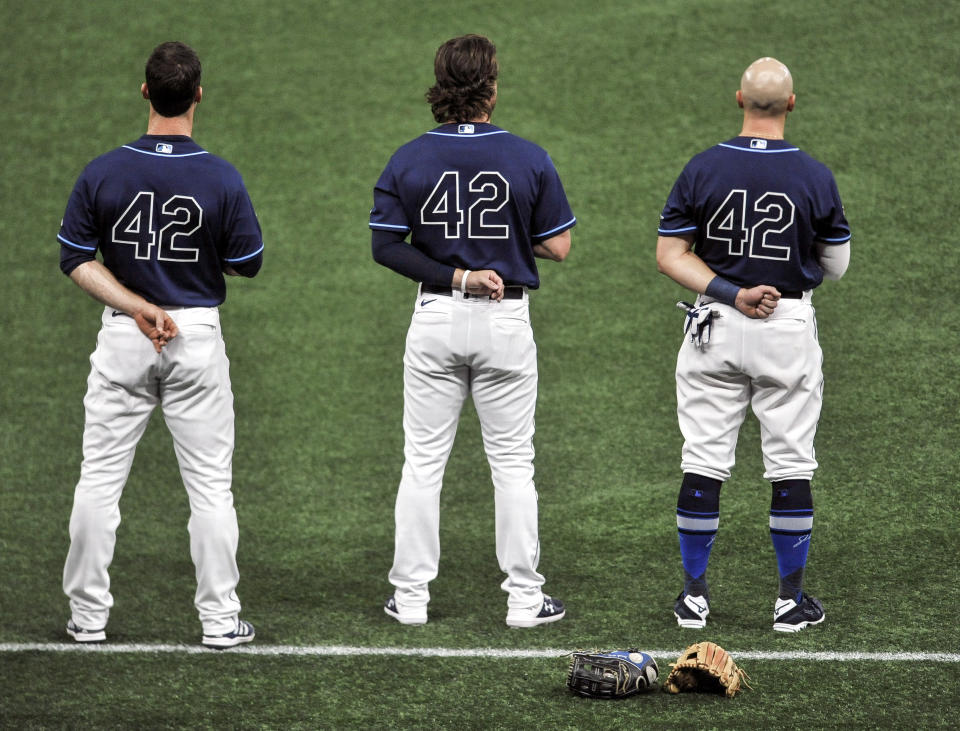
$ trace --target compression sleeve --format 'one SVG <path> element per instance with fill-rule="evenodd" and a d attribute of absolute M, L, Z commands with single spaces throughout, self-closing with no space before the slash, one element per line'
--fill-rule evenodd
<path fill-rule="evenodd" d="M 820 265 L 826 279 L 837 280 L 841 278 L 847 270 L 850 259 L 850 242 L 848 240 L 839 244 L 832 244 L 821 241 L 815 242 L 817 260 Z"/>
<path fill-rule="evenodd" d="M 405 241 L 406 232 L 372 229 L 372 254 L 376 262 L 394 271 L 415 281 L 437 286 L 450 286 L 455 272 L 456 268 L 436 261 Z"/>

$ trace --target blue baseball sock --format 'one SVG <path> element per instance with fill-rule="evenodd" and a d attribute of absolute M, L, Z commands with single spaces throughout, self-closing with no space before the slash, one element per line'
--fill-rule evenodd
<path fill-rule="evenodd" d="M 681 556 L 684 570 L 684 593 L 695 596 L 708 596 L 706 573 L 710 552 L 718 531 L 719 521 L 719 493 L 723 482 L 692 473 L 685 473 L 678 497 L 677 508 L 677 525 Z"/>
<path fill-rule="evenodd" d="M 769 522 L 771 538 L 777 558 L 780 578 L 779 597 L 792 599 L 800 603 L 804 573 L 812 530 L 814 513 L 810 480 L 784 480 L 772 483 L 773 488 Z"/>

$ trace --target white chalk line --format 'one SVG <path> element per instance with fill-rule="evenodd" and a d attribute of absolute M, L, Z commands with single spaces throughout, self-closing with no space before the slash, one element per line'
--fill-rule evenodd
<path fill-rule="evenodd" d="M 572 650 L 558 649 L 435 648 L 370 647 L 329 645 L 313 646 L 265 645 L 243 645 L 223 651 L 209 649 L 200 645 L 164 644 L 108 643 L 101 644 L 59 643 L 0 643 L 0 653 L 44 652 L 49 653 L 150 654 L 180 654 L 195 655 L 224 653 L 271 657 L 280 656 L 309 657 L 344 656 L 469 658 L 524 659 L 555 658 L 570 654 Z M 730 651 L 735 660 L 763 660 L 830 662 L 923 662 L 960 663 L 960 653 L 900 652 L 789 651 Z M 672 650 L 644 650 L 655 658 L 673 660 L 683 651 L 679 648 Z"/>

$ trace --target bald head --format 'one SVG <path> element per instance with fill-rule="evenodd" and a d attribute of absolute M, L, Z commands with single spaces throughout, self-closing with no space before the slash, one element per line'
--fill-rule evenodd
<path fill-rule="evenodd" d="M 793 108 L 793 82 L 789 69 L 775 58 L 765 57 L 752 63 L 742 75 L 738 100 L 747 112 L 761 116 L 780 116 Z"/>

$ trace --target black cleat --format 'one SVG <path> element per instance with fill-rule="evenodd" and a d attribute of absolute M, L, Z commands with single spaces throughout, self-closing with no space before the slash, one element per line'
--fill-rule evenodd
<path fill-rule="evenodd" d="M 707 617 L 709 613 L 709 603 L 705 596 L 693 596 L 681 592 L 675 603 L 674 612 L 679 626 L 687 628 L 701 628 L 705 627 Z"/>
<path fill-rule="evenodd" d="M 810 625 L 820 624 L 825 618 L 825 613 L 821 601 L 802 592 L 799 605 L 795 600 L 787 598 L 779 598 L 775 605 L 773 630 L 783 632 L 798 632 Z"/>

